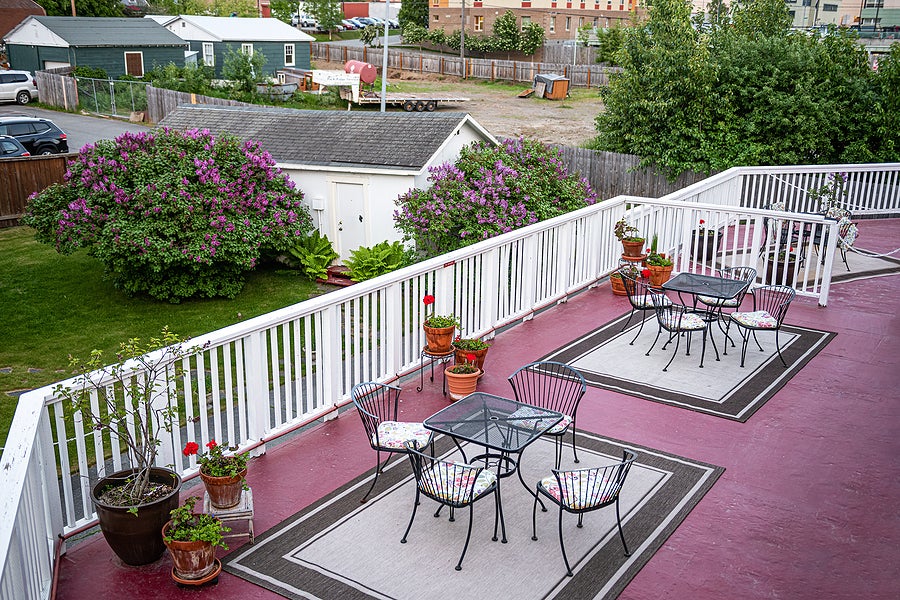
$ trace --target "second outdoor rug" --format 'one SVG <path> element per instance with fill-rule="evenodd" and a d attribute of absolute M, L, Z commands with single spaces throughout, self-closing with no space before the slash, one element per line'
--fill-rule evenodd
<path fill-rule="evenodd" d="M 424 496 L 406 544 L 400 543 L 412 510 L 416 487 L 407 458 L 394 459 L 379 478 L 375 492 L 365 504 L 358 502 L 371 482 L 374 469 L 273 528 L 223 560 L 225 570 L 291 599 L 354 600 L 388 599 L 405 600 L 444 598 L 513 598 L 518 600 L 615 598 L 710 489 L 724 469 L 662 452 L 583 433 L 577 440 L 580 463 L 574 466 L 570 445 L 565 449 L 562 468 L 581 468 L 621 461 L 623 446 L 632 449 L 638 455 L 620 494 L 622 524 L 632 555 L 626 558 L 617 530 L 614 504 L 584 515 L 584 528 L 576 528 L 577 515 L 564 515 L 564 537 L 575 577 L 567 578 L 558 540 L 558 509 L 552 504 L 537 516 L 538 540 L 532 541 L 532 498 L 515 476 L 502 479 L 502 500 L 509 543 L 491 542 L 494 520 L 494 503 L 489 497 L 475 503 L 471 541 L 461 571 L 453 570 L 464 544 L 469 517 L 468 509 L 457 511 L 455 522 L 449 522 L 446 506 L 438 519 L 433 517 L 437 504 Z M 554 454 L 554 441 L 541 438 L 526 448 L 521 464 L 524 479 L 532 487 L 538 479 L 550 475 Z M 447 437 L 437 439 L 437 455 L 459 455 Z"/>
<path fill-rule="evenodd" d="M 589 385 L 738 421 L 744 422 L 811 360 L 837 334 L 809 328 L 783 326 L 779 335 L 783 356 L 789 367 L 783 366 L 776 353 L 774 332 L 759 332 L 758 337 L 764 353 L 750 339 L 744 368 L 740 367 L 740 336 L 732 329 L 730 334 L 737 347 L 728 346 L 728 356 L 722 355 L 724 336 L 717 328 L 713 329 L 721 360 L 715 361 L 715 353 L 708 340 L 703 369 L 699 368 L 701 348 L 701 335 L 693 335 L 690 357 L 685 355 L 686 343 L 682 340 L 676 357 L 665 373 L 662 369 L 672 356 L 675 342 L 661 350 L 668 334 L 664 331 L 649 357 L 645 355 L 657 333 L 658 327 L 655 315 L 648 318 L 640 335 L 633 345 L 629 345 L 640 325 L 640 314 L 635 315 L 627 330 L 621 331 L 627 319 L 627 314 L 550 353 L 542 359 L 566 363 L 581 371 Z"/>

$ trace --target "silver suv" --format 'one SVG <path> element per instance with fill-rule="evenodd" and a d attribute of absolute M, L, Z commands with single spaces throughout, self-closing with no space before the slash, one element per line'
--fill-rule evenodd
<path fill-rule="evenodd" d="M 13 101 L 21 105 L 27 104 L 32 100 L 38 98 L 38 91 L 35 78 L 28 71 L 0 71 L 0 102 Z"/>

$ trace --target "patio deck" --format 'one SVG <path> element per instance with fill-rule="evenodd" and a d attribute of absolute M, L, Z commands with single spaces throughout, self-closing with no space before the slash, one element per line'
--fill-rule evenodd
<path fill-rule="evenodd" d="M 900 593 L 900 564 L 894 554 L 900 539 L 900 469 L 896 458 L 900 453 L 900 404 L 898 360 L 900 351 L 900 274 L 834 284 L 827 309 L 806 298 L 797 298 L 788 313 L 787 322 L 838 332 L 837 337 L 745 424 L 589 387 L 579 409 L 579 428 L 726 467 L 724 475 L 625 590 L 622 599 L 689 598 L 693 600 L 729 598 L 896 598 Z M 256 504 L 255 530 L 259 534 L 372 467 L 374 459 L 355 414 L 348 412 L 277 445 L 270 445 L 266 455 L 252 461 L 249 476 Z M 179 589 L 170 577 L 171 562 L 167 554 L 153 565 L 137 568 L 122 566 L 97 533 L 71 547 L 61 560 L 57 599 L 120 597 L 143 599 L 178 597 L 232 599 L 281 598 L 223 571 L 217 585 L 195 590 Z M 508 395 L 507 376 L 519 366 L 537 358 L 627 311 L 627 299 L 613 296 L 605 283 L 496 336 L 479 390 Z M 422 419 L 445 405 L 438 380 L 416 394 L 417 378 L 402 380 L 404 418 Z M 900 245 L 900 219 L 864 221 L 859 247 L 888 252 Z M 197 485 L 186 493 L 202 493 Z"/>

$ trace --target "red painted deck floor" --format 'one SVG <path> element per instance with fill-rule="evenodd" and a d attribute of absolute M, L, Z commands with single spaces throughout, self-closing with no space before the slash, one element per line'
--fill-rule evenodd
<path fill-rule="evenodd" d="M 792 304 L 786 321 L 838 332 L 834 340 L 745 424 L 589 387 L 580 407 L 578 424 L 583 429 L 726 467 L 724 475 L 619 597 L 625 599 L 820 598 L 900 598 L 900 562 L 895 555 L 900 539 L 900 435 L 900 359 L 900 274 L 833 285 L 828 308 L 821 308 L 809 299 L 799 298 Z M 374 460 L 355 413 L 349 412 L 282 443 L 252 461 L 248 480 L 254 491 L 257 534 L 264 531 L 373 466 Z M 61 599 L 133 598 L 266 599 L 280 597 L 223 571 L 216 586 L 182 590 L 171 580 L 168 554 L 154 564 L 136 569 L 120 564 L 98 533 L 75 546 L 61 559 L 57 596 Z M 626 311 L 627 300 L 612 296 L 606 283 L 497 336 L 479 389 L 507 395 L 506 377 L 518 368 Z M 417 381 L 403 380 L 405 418 L 424 418 L 444 405 L 438 381 L 416 394 Z M 900 220 L 864 221 L 858 246 L 883 253 L 900 246 Z"/>

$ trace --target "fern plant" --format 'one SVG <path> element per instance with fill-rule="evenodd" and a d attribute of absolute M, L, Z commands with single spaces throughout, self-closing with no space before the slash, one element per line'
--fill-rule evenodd
<path fill-rule="evenodd" d="M 300 261 L 300 267 L 307 276 L 313 279 L 327 279 L 327 268 L 338 255 L 334 250 L 331 243 L 325 235 L 321 235 L 317 229 L 311 235 L 303 239 L 287 251 Z"/>
<path fill-rule="evenodd" d="M 350 270 L 351 279 L 358 282 L 367 280 L 401 268 L 407 264 L 406 252 L 401 242 L 397 241 L 391 243 L 384 241 L 372 247 L 361 247 L 351 252 L 351 258 L 345 262 Z"/>

